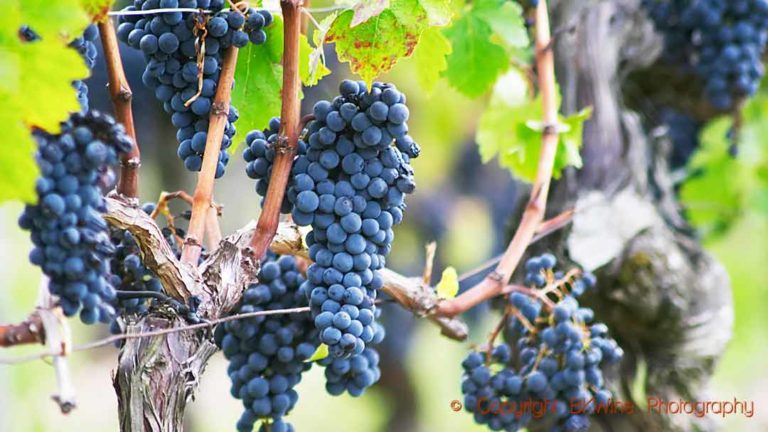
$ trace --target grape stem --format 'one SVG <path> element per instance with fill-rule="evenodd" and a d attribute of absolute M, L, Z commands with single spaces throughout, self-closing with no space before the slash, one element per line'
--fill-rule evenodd
<path fill-rule="evenodd" d="M 307 114 L 302 117 L 300 122 L 299 125 L 299 131 L 303 131 L 307 124 L 314 120 L 315 120 L 315 118 L 314 114 Z"/>
<path fill-rule="evenodd" d="M 508 319 L 512 312 L 511 305 L 507 304 L 504 313 L 498 323 L 494 329 L 490 334 L 488 340 L 486 352 L 486 364 L 490 364 L 492 359 L 492 353 L 494 346 L 495 341 L 504 328 L 507 324 Z"/>
<path fill-rule="evenodd" d="M 252 256 L 257 260 L 262 260 L 277 231 L 279 220 L 280 212 L 298 143 L 300 112 L 299 42 L 301 31 L 301 0 L 282 0 L 281 5 L 284 21 L 283 83 L 281 93 L 282 104 L 281 111 L 281 124 L 278 138 L 275 149 L 276 154 L 268 188 L 260 216 L 257 223 L 256 232 L 251 242 Z"/>
<path fill-rule="evenodd" d="M 535 38 L 536 60 L 536 68 L 538 72 L 539 88 L 542 97 L 544 130 L 542 136 L 542 142 L 536 175 L 531 194 L 520 223 L 510 243 L 493 272 L 476 285 L 453 299 L 441 301 L 432 313 L 438 316 L 456 316 L 485 301 L 501 294 L 528 246 L 532 241 L 540 224 L 544 218 L 557 147 L 559 139 L 557 130 L 558 112 L 553 52 L 548 48 L 551 39 L 546 0 L 541 0 L 536 10 Z"/>
<path fill-rule="evenodd" d="M 567 225 L 572 221 L 575 210 L 569 209 L 554 217 L 546 220 L 542 222 L 536 232 L 536 234 L 531 241 L 531 244 L 536 242 Z M 463 273 L 458 278 L 459 284 L 470 278 L 478 274 L 488 270 L 500 262 L 502 255 L 498 255 Z"/>
<path fill-rule="evenodd" d="M 544 306 L 546 310 L 551 310 L 555 307 L 555 303 L 554 303 L 546 296 L 546 292 L 541 290 L 534 289 L 524 286 L 511 284 L 504 287 L 501 293 L 505 295 L 513 292 L 517 292 L 528 296 L 537 300 L 541 301 Z"/>
<path fill-rule="evenodd" d="M 120 162 L 120 174 L 117 186 L 117 193 L 129 198 L 136 198 L 138 194 L 140 159 L 140 150 L 136 136 L 132 111 L 132 92 L 125 75 L 115 31 L 113 24 L 110 19 L 106 19 L 98 23 L 99 33 L 103 48 L 108 77 L 108 89 L 117 121 L 122 123 L 133 144 L 129 152 L 121 155 Z"/>
<path fill-rule="evenodd" d="M 154 209 L 149 216 L 155 220 L 161 214 L 168 216 L 170 212 L 167 204 L 172 200 L 179 199 L 190 205 L 193 205 L 193 197 L 183 190 L 172 192 L 162 191 Z"/>
<path fill-rule="evenodd" d="M 206 231 L 206 226 L 214 230 L 213 234 L 220 239 L 220 232 L 218 232 L 218 221 L 214 226 L 208 214 L 213 206 L 213 193 L 215 177 L 222 141 L 230 107 L 231 93 L 238 53 L 238 49 L 230 46 L 224 54 L 220 78 L 211 108 L 207 138 L 203 158 L 202 165 L 193 196 L 192 213 L 182 253 L 182 262 L 196 266 L 202 251 L 202 241 Z"/>

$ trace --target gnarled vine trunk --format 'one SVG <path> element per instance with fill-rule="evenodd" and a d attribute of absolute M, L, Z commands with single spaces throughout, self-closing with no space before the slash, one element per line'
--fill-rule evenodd
<path fill-rule="evenodd" d="M 626 354 L 620 371 L 613 378 L 619 399 L 639 405 L 632 415 L 597 416 L 592 429 L 610 431 L 667 431 L 716 430 L 714 419 L 683 415 L 662 415 L 644 410 L 645 396 L 633 393 L 639 379 L 644 395 L 669 401 L 707 399 L 707 383 L 731 335 L 733 315 L 729 278 L 723 267 L 705 251 L 683 219 L 667 163 L 671 143 L 650 133 L 654 125 L 648 120 L 653 114 L 628 110 L 625 94 L 639 83 L 627 79 L 631 72 L 651 69 L 664 44 L 637 0 L 559 0 L 550 5 L 557 38 L 554 45 L 558 79 L 563 95 L 563 110 L 567 114 L 591 105 L 595 112 L 584 128 L 583 169 L 566 174 L 555 186 L 549 210 L 552 214 L 575 205 L 577 209 L 572 228 L 549 239 L 549 245 L 598 272 L 599 288 L 589 299 L 599 318 L 607 322 Z M 642 87 L 681 92 L 679 99 L 693 97 L 660 80 L 641 83 Z M 654 104 L 632 104 L 654 110 Z"/>
<path fill-rule="evenodd" d="M 114 380 L 114 386 L 118 398 L 120 430 L 154 432 L 181 431 L 186 404 L 191 398 L 208 361 L 217 349 L 211 338 L 202 331 L 172 333 L 167 335 L 129 340 L 121 351 L 118 367 Z M 149 316 L 138 323 L 130 326 L 128 332 L 143 332 L 169 328 L 186 324 L 178 319 Z"/>

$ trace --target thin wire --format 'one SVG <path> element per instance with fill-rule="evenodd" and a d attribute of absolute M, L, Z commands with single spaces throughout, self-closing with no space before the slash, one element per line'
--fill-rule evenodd
<path fill-rule="evenodd" d="M 150 15 L 168 13 L 182 12 L 202 13 L 209 14 L 214 13 L 214 11 L 201 9 L 189 8 L 157 8 L 159 9 L 137 10 L 129 10 L 109 11 L 108 14 L 110 16 L 119 16 L 142 15 Z"/>
<path fill-rule="evenodd" d="M 123 340 L 151 337 L 192 330 L 211 328 L 220 323 L 262 316 L 298 313 L 305 313 L 310 311 L 310 307 L 299 307 L 301 308 L 278 309 L 252 312 L 228 316 L 202 323 L 185 326 L 132 334 L 124 334 L 116 335 L 105 338 L 73 347 L 69 352 L 77 352 L 105 346 Z M 61 356 L 61 351 L 49 351 L 47 352 L 38 353 L 12 358 L 0 358 L 0 364 L 17 364 L 55 356 Z"/>
<path fill-rule="evenodd" d="M 110 11 L 106 14 L 109 16 L 125 16 L 146 15 L 150 15 L 179 12 L 186 13 L 197 13 L 210 14 L 217 13 L 218 11 L 190 8 L 156 8 L 158 9 L 138 10 L 122 10 Z M 346 7 L 340 6 L 331 6 L 333 7 L 315 8 L 301 8 L 310 13 L 329 13 L 347 9 Z M 273 13 L 280 14 L 282 10 L 278 9 L 266 9 Z"/>
<path fill-rule="evenodd" d="M 122 334 L 112 336 L 91 342 L 74 346 L 69 352 L 77 352 L 102 347 L 123 340 L 160 336 L 168 334 L 192 330 L 209 329 L 218 324 L 226 322 L 262 316 L 301 313 L 305 313 L 310 312 L 310 307 L 293 308 L 257 311 L 228 316 L 202 323 L 185 326 L 132 334 Z M 5 364 L 9 365 L 28 362 L 49 357 L 61 356 L 61 352 L 56 352 L 51 351 L 10 358 L 0 358 L 0 365 Z M 381 299 L 375 301 L 375 304 L 391 303 L 395 301 L 394 299 Z"/>
<path fill-rule="evenodd" d="M 317 30 L 322 30 L 320 25 L 313 16 L 309 9 L 303 8 L 301 8 L 301 12 L 310 19 Z"/>

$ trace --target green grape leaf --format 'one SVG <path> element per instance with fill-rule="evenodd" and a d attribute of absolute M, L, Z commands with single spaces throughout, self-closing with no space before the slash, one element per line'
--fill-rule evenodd
<path fill-rule="evenodd" d="M 728 142 L 726 135 L 731 125 L 730 119 L 719 119 L 709 124 L 701 133 L 699 147 L 688 164 L 688 171 L 695 173 L 683 185 L 680 191 L 681 201 L 686 209 L 686 214 L 691 223 L 709 235 L 721 234 L 743 213 L 749 193 L 754 187 L 753 170 L 749 167 L 749 162 L 743 158 L 733 158 L 728 155 Z"/>
<path fill-rule="evenodd" d="M 372 18 L 381 14 L 384 10 L 388 8 L 390 4 L 389 0 L 362 0 L 353 7 L 354 14 L 353 15 L 350 26 L 354 27 L 363 23 Z"/>
<path fill-rule="evenodd" d="M 450 43 L 440 30 L 431 26 L 425 30 L 422 34 L 419 42 L 412 56 L 405 61 L 415 65 L 417 83 L 428 93 L 432 92 L 440 78 L 441 73 L 447 68 L 447 62 L 446 57 L 451 53 L 452 49 Z"/>
<path fill-rule="evenodd" d="M 33 157 L 36 146 L 28 128 L 23 123 L 11 105 L 12 101 L 0 94 L 0 104 L 4 107 L 0 111 L 0 121 L 3 126 L 4 141 L 13 145 L 5 145 L 3 156 L 0 160 L 0 203 L 10 200 L 18 199 L 28 203 L 33 203 L 36 199 L 34 185 L 39 171 Z"/>
<path fill-rule="evenodd" d="M 81 35 L 89 23 L 89 18 L 82 5 L 80 0 L 5 0 L 3 16 L 0 20 L 4 26 L 10 24 L 11 26 L 2 30 L 15 32 L 22 25 L 29 25 L 43 40 L 52 39 L 68 42 Z M 12 18 L 10 23 L 7 15 L 12 9 L 18 13 L 19 22 Z"/>
<path fill-rule="evenodd" d="M 474 98 L 486 93 L 497 79 L 501 73 L 509 68 L 509 58 L 504 48 L 491 40 L 491 36 L 494 34 L 490 24 L 474 9 L 473 9 L 444 31 L 454 49 L 447 59 L 448 67 L 444 74 L 452 86 L 467 96 Z"/>
<path fill-rule="evenodd" d="M 487 23 L 491 28 L 509 47 L 522 48 L 529 46 L 530 42 L 524 20 L 522 7 L 517 3 L 506 0 L 480 0 L 474 6 L 473 11 Z"/>
<path fill-rule="evenodd" d="M 31 203 L 35 200 L 34 185 L 38 170 L 33 158 L 35 145 L 30 133 L 30 127 L 37 127 L 56 134 L 60 129 L 60 123 L 72 112 L 79 110 L 76 93 L 70 82 L 88 77 L 88 70 L 83 60 L 76 51 L 67 46 L 68 42 L 83 31 L 88 23 L 88 18 L 77 0 L 63 0 L 49 1 L 8 1 L 0 20 L 0 106 L 0 116 L 6 137 L 13 145 L 6 148 L 0 166 L 0 201 L 17 198 Z M 29 25 L 41 39 L 31 42 L 21 41 L 17 30 L 23 25 Z"/>
<path fill-rule="evenodd" d="M 275 22 L 267 29 L 267 41 L 261 45 L 248 44 L 245 48 L 240 49 L 235 74 L 235 85 L 232 91 L 232 105 L 238 109 L 240 116 L 237 123 L 238 129 L 245 131 L 265 128 L 272 117 L 279 116 L 281 107 L 282 69 L 281 61 L 283 52 L 283 22 L 281 17 L 275 16 Z M 233 154 L 238 146 L 233 144 L 228 151 Z M 237 135 L 244 137 L 245 133 Z"/>
<path fill-rule="evenodd" d="M 329 353 L 328 345 L 321 343 L 313 354 L 307 361 L 308 362 L 313 362 L 324 359 L 324 358 L 328 357 Z"/>
<path fill-rule="evenodd" d="M 75 112 L 80 109 L 75 92 L 71 85 L 72 81 L 87 78 L 89 74 L 88 68 L 75 49 L 63 48 L 61 44 L 54 40 L 43 40 L 23 44 L 16 58 L 20 67 L 20 79 L 18 83 L 18 92 L 16 96 L 23 99 L 23 103 L 19 104 L 24 121 L 29 125 L 33 125 L 53 133 L 58 132 L 60 122 L 67 117 L 68 112 Z"/>
<path fill-rule="evenodd" d="M 530 182 L 535 178 L 541 146 L 543 125 L 540 123 L 543 116 L 542 102 L 540 96 L 532 100 L 526 98 L 527 83 L 517 71 L 512 71 L 500 79 L 496 84 L 490 103 L 481 117 L 476 135 L 482 161 L 486 163 L 497 156 L 501 166 L 508 169 L 516 176 Z M 583 123 L 591 116 L 591 108 L 587 108 L 569 117 L 560 116 L 558 128 L 559 134 L 558 146 L 553 168 L 553 177 L 558 178 L 564 168 L 571 166 L 580 167 L 582 162 L 579 153 L 582 142 Z"/>
<path fill-rule="evenodd" d="M 459 283 L 457 271 L 454 267 L 450 266 L 445 268 L 442 274 L 441 279 L 436 286 L 436 293 L 439 298 L 448 299 L 454 298 L 458 292 L 459 288 Z"/>
<path fill-rule="evenodd" d="M 334 43 L 340 61 L 349 62 L 351 70 L 370 84 L 377 76 L 390 70 L 400 59 L 411 55 L 422 32 L 427 26 L 427 13 L 416 0 L 392 0 L 390 7 L 359 25 L 351 27 L 355 12 L 351 10 L 344 11 L 335 19 L 323 42 Z"/>
<path fill-rule="evenodd" d="M 572 115 L 565 117 L 560 116 L 560 122 L 563 128 L 559 135 L 561 147 L 556 155 L 555 168 L 557 175 L 567 166 L 573 166 L 576 168 L 582 168 L 582 161 L 580 151 L 583 141 L 583 128 L 584 122 L 590 118 L 592 114 L 592 107 L 588 107 Z"/>

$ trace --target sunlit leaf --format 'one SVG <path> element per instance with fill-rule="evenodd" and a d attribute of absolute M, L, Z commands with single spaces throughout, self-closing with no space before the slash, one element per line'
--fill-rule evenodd
<path fill-rule="evenodd" d="M 450 43 L 438 28 L 430 27 L 423 32 L 420 40 L 413 54 L 406 62 L 411 62 L 415 65 L 416 73 L 416 78 L 419 84 L 426 92 L 431 93 L 440 78 L 441 73 L 447 68 L 447 62 L 446 57 L 450 54 L 452 49 Z"/>
<path fill-rule="evenodd" d="M 325 344 L 320 344 L 317 349 L 314 353 L 307 361 L 308 362 L 313 362 L 324 359 L 325 358 L 329 355 L 329 350 L 327 345 Z"/>
<path fill-rule="evenodd" d="M 334 43 L 339 59 L 350 63 L 350 69 L 370 84 L 375 77 L 390 70 L 401 58 L 411 55 L 422 32 L 427 26 L 427 13 L 416 0 L 392 0 L 390 7 L 356 27 L 351 27 L 355 12 L 348 10 L 340 14 L 334 21 L 325 38 L 325 42 Z"/>
<path fill-rule="evenodd" d="M 353 7 L 354 14 L 350 26 L 354 27 L 361 24 L 374 17 L 382 13 L 390 4 L 389 0 L 362 0 Z"/>
<path fill-rule="evenodd" d="M 451 266 L 445 268 L 442 274 L 441 279 L 436 286 L 436 291 L 439 298 L 450 299 L 454 298 L 458 292 L 459 288 L 458 274 L 455 268 Z"/>
<path fill-rule="evenodd" d="M 232 91 L 232 105 L 238 109 L 240 116 L 237 123 L 238 129 L 245 132 L 255 129 L 264 129 L 272 117 L 279 116 L 281 107 L 282 69 L 281 61 L 283 52 L 283 20 L 276 15 L 274 23 L 267 30 L 267 43 L 260 45 L 249 44 L 244 48 L 240 49 L 235 74 L 235 85 Z M 228 151 L 234 152 L 238 146 L 232 145 Z M 237 135 L 244 137 L 245 133 Z"/>
<path fill-rule="evenodd" d="M 491 40 L 493 32 L 488 22 L 476 13 L 470 11 L 444 31 L 452 46 L 452 52 L 447 59 L 448 67 L 444 74 L 452 86 L 469 97 L 477 97 L 487 92 L 502 72 L 509 68 L 509 58 L 504 48 Z"/>

